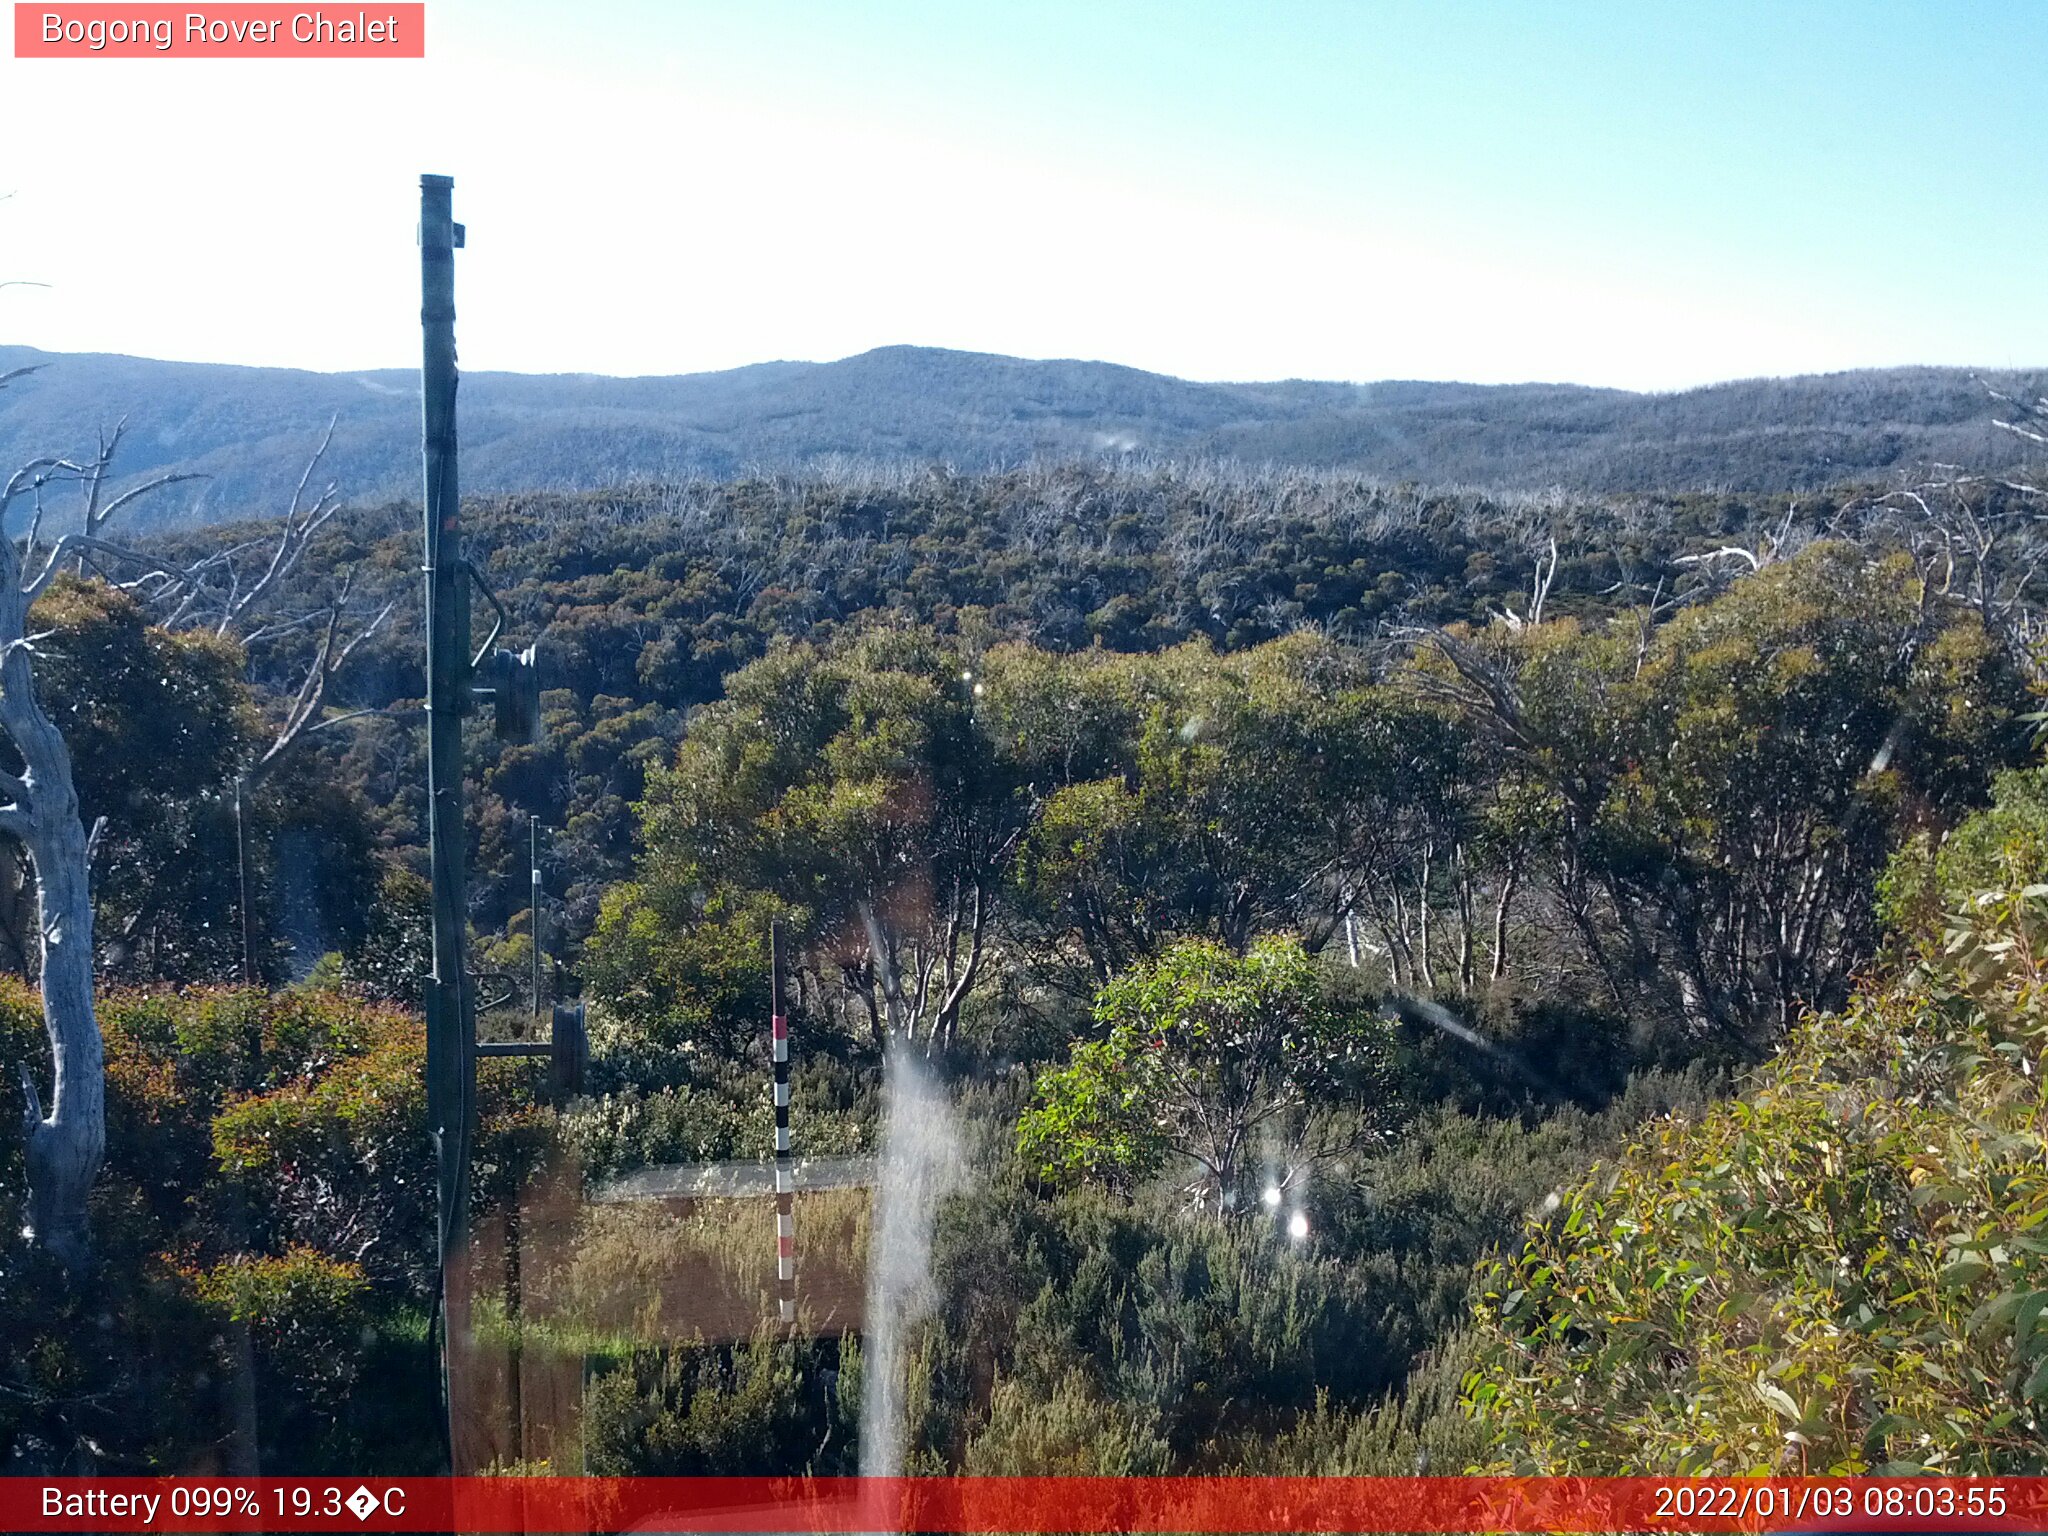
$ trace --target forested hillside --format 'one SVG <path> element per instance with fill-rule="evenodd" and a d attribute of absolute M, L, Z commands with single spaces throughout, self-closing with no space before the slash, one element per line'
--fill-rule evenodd
<path fill-rule="evenodd" d="M 1777 499 L 1708 496 L 1613 499 L 1497 497 L 1396 490 L 1341 475 L 1062 467 L 977 477 L 922 471 L 704 482 L 576 496 L 533 495 L 479 503 L 470 514 L 471 544 L 519 625 L 540 634 L 548 731 L 539 747 L 502 750 L 481 736 L 473 744 L 481 815 L 477 920 L 490 929 L 525 902 L 524 818 L 537 814 L 552 831 L 544 876 L 572 936 L 587 932 L 603 888 L 626 871 L 645 770 L 672 752 L 691 710 L 721 696 L 725 677 L 785 636 L 822 644 L 871 626 L 930 625 L 971 656 L 1010 640 L 1057 652 L 1150 652 L 1195 639 L 1231 652 L 1309 628 L 1381 664 L 1421 627 L 1506 624 L 1529 613 L 1532 580 L 1544 570 L 1546 615 L 1591 619 L 1655 609 L 1660 619 L 1725 584 L 1745 557 L 1697 558 L 1738 545 L 1772 559 L 1833 531 L 1905 548 L 1940 537 L 1912 503 L 1875 494 L 1810 497 L 1791 516 Z M 412 711 L 421 695 L 416 514 L 398 507 L 337 518 L 281 604 L 317 608 L 352 571 L 350 606 L 359 621 L 395 601 L 393 616 L 336 681 L 333 706 L 379 712 L 329 734 L 322 750 L 343 754 L 387 845 L 417 848 L 423 766 Z M 275 688 L 293 685 L 313 637 L 289 630 L 257 648 L 254 676 Z M 182 560 L 237 546 L 260 530 L 233 526 L 164 546 Z M 1986 516 L 2025 529 L 2012 493 L 1988 487 Z M 2024 569 L 1998 548 L 2000 578 L 2009 585 Z"/>
<path fill-rule="evenodd" d="M 593 1054 L 581 1094 L 551 1105 L 529 1063 L 486 1062 L 475 1214 L 480 1233 L 549 1201 L 517 1267 L 486 1243 L 473 1272 L 484 1336 L 582 1384 L 536 1460 L 596 1472 L 855 1471 L 875 1442 L 862 1374 L 901 1373 L 891 1442 L 910 1470 L 1393 1472 L 1492 1464 L 1587 1467 L 1570 1383 L 1601 1374 L 1675 1460 L 1727 1468 L 1762 1453 L 1682 1443 L 1671 1405 L 1760 1362 L 1712 1357 L 1677 1316 L 1662 1377 L 1645 1378 L 1634 1341 L 1568 1320 L 1578 1269 L 1657 1277 L 1598 1210 L 1610 1188 L 1645 1206 L 1683 1264 L 1727 1222 L 1685 1228 L 1656 1180 L 1740 1132 L 1758 1160 L 1808 1157 L 1816 1010 L 1843 1010 L 1872 1074 L 1891 1045 L 1880 1012 L 1952 982 L 1885 979 L 1980 885 L 2021 884 L 1983 923 L 2029 923 L 2041 843 L 2029 762 L 2038 673 L 2033 496 L 1997 478 L 1868 485 L 1808 496 L 1439 494 L 1341 473 L 1062 465 L 976 475 L 903 467 L 480 498 L 466 510 L 472 554 L 546 660 L 541 739 L 506 747 L 471 729 L 472 922 L 480 965 L 511 980 L 487 1031 L 524 1027 L 528 818 L 541 818 L 547 950 L 590 1004 Z M 120 1338 L 174 1340 L 176 1351 L 97 1348 L 85 1293 L 31 1245 L 0 1276 L 0 1433 L 24 1467 L 90 1454 L 109 1467 L 409 1470 L 431 1464 L 431 1172 L 422 1126 L 423 814 L 418 511 L 336 510 L 254 608 L 232 608 L 281 535 L 260 522 L 160 534 L 149 554 L 205 579 L 226 620 L 173 585 L 61 574 L 37 598 L 38 688 L 76 749 L 93 851 L 110 1125 L 93 1272 Z M 884 1350 L 856 1300 L 889 1220 L 867 1186 L 808 1191 L 799 1202 L 803 1323 L 793 1344 L 775 1334 L 765 1207 L 733 1198 L 673 1209 L 599 1197 L 623 1177 L 767 1154 L 767 923 L 788 934 L 794 1133 L 809 1156 L 882 1154 L 890 1096 L 916 1078 L 947 1177 L 926 1203 L 925 1296 Z M 1947 1401 L 1816 1398 L 1793 1344 L 1765 1373 L 1829 1465 L 1907 1460 L 1907 1426 Z M 2016 1431 L 2038 1385 L 2031 1342 L 2018 1363 L 1975 1355 L 1981 1447 L 1928 1465 L 2035 1466 Z M 1785 1073 L 1803 1119 L 1773 1142 L 1725 1096 Z M 1808 1229 L 1735 1223 L 1759 1295 Z M 45 1073 L 28 993 L 0 991 L 0 1041 Z M 2010 1244 L 1969 1276 L 1972 1308 L 2034 1281 Z M 26 872 L 16 867 L 6 963 L 30 973 L 37 950 Z M 2026 1011 L 2029 981 L 1969 968 L 1989 1008 Z M 319 728 L 258 765 L 317 676 Z M 1856 1297 L 1793 1278 L 1785 1305 L 1833 1316 Z M 1966 1108 L 2007 1130 L 2017 1100 L 2003 1090 Z M 10 1142 L 0 1188 L 18 1200 L 24 1164 Z M 1883 1163 L 1919 1121 L 1856 1155 Z M 2032 1038 L 1994 1020 L 1985 1049 Z"/>
<path fill-rule="evenodd" d="M 503 493 L 830 467 L 843 459 L 984 471 L 1042 459 L 1208 459 L 1340 469 L 1390 482 L 1586 492 L 1807 491 L 1881 473 L 1923 474 L 1937 463 L 1990 469 L 2014 462 L 2014 442 L 1991 428 L 1987 389 L 1968 370 L 1919 368 L 1730 383 L 1664 395 L 1542 384 L 1488 387 L 1449 383 L 1195 383 L 1103 363 L 1025 359 L 892 346 L 827 364 L 784 362 L 666 379 L 473 373 L 463 383 L 465 489 Z M 0 373 L 36 366 L 31 384 L 0 393 L 0 463 L 88 449 L 95 429 L 130 422 L 118 470 L 123 479 L 170 470 L 199 474 L 136 511 L 157 523 L 225 520 L 272 512 L 330 419 L 338 422 L 328 470 L 361 501 L 415 494 L 418 473 L 417 376 L 397 369 L 336 375 L 0 349 Z M 1988 381 L 2023 394 L 2029 381 L 1995 373 Z"/>

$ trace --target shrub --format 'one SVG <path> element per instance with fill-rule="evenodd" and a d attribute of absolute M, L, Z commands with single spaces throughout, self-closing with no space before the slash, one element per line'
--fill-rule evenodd
<path fill-rule="evenodd" d="M 1198 1165 L 1197 1187 L 1224 1210 L 1246 1208 L 1245 1185 L 1267 1156 L 1293 1171 L 1372 1141 L 1379 1117 L 1361 1117 L 1360 1106 L 1386 1111 L 1391 1037 L 1382 1019 L 1333 1007 L 1322 976 L 1296 940 L 1262 939 L 1241 956 L 1212 941 L 1184 941 L 1104 985 L 1096 1000 L 1096 1016 L 1105 1038 L 1075 1044 L 1066 1065 L 1041 1076 L 1037 1098 L 1019 1123 L 1019 1152 L 1048 1179 L 1089 1178 L 1126 1185 L 1161 1171 L 1175 1155 Z"/>
<path fill-rule="evenodd" d="M 384 1275 L 414 1274 L 432 1263 L 434 1176 L 425 1134 L 424 1031 L 415 1023 L 392 1019 L 363 1052 L 342 1059 L 318 1076 L 234 1101 L 212 1120 L 212 1141 L 218 1164 L 282 1240 L 342 1256 Z"/>
<path fill-rule="evenodd" d="M 332 1258 L 300 1245 L 280 1256 L 238 1255 L 196 1275 L 197 1297 L 232 1321 L 249 1326 L 270 1369 L 287 1376 L 295 1389 L 333 1403 L 355 1381 L 370 1284 L 360 1266 Z"/>
<path fill-rule="evenodd" d="M 858 1402 L 841 1402 L 836 1339 L 791 1343 L 766 1324 L 750 1338 L 728 1345 L 686 1344 L 660 1351 L 641 1351 L 593 1377 L 585 1391 L 584 1434 L 589 1470 L 596 1475 L 735 1476 L 801 1472 L 813 1467 L 837 1445 L 849 1451 Z"/>
<path fill-rule="evenodd" d="M 1659 1125 L 1654 1135 L 1574 1189 L 1534 1223 L 1524 1252 L 1487 1272 L 1480 1311 L 1485 1342 L 1467 1386 L 1504 1466 L 1548 1473 L 2008 1473 L 2048 1471 L 2048 1179 L 2040 1153 L 2048 1095 L 2048 885 L 1983 893 L 1952 921 L 1931 955 L 1886 984 L 1867 986 L 1842 1014 L 1809 1019 L 1741 1099 Z"/>
<path fill-rule="evenodd" d="M 969 1475 L 1032 1476 L 1159 1476 L 1171 1472 L 1171 1451 L 1158 1432 L 1158 1412 L 1148 1404 L 1132 1408 L 1098 1396 L 1078 1369 L 1061 1376 L 1049 1396 L 1038 1397 L 1014 1382 L 1002 1382 L 993 1393 L 987 1425 L 968 1445 L 964 1468 Z"/>

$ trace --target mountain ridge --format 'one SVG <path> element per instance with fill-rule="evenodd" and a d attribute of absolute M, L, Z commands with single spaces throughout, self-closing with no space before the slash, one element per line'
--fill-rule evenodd
<path fill-rule="evenodd" d="M 1032 460 L 1140 453 L 1165 458 L 1222 458 L 1352 472 L 1375 478 L 1515 490 L 1558 488 L 1592 494 L 1675 490 L 1800 491 L 1948 462 L 1995 470 L 2019 461 L 2021 444 L 1995 429 L 1985 380 L 2025 387 L 2040 374 L 1928 366 L 1740 380 L 1657 394 L 1559 383 L 1483 384 L 1428 380 L 1200 382 L 1104 362 L 1013 357 L 896 344 L 826 363 L 779 360 L 683 375 L 470 373 L 462 386 L 465 491 L 593 489 L 624 482 L 802 469 L 850 457 L 982 469 Z M 151 524 L 189 524 L 278 511 L 330 419 L 338 423 L 325 472 L 355 501 L 411 497 L 418 478 L 417 376 L 400 368 L 337 373 L 0 347 L 0 370 L 37 369 L 0 393 L 0 466 L 89 449 L 99 428 L 125 417 L 129 431 L 117 468 L 123 482 L 173 470 L 206 476 L 152 499 Z"/>

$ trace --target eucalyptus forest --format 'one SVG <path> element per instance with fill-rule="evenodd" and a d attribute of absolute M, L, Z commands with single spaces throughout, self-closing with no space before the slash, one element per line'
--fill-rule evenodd
<path fill-rule="evenodd" d="M 226 1472 L 787 1473 L 2048 1472 L 2048 990 L 2048 768 L 2042 765 L 2042 489 L 2023 466 L 1850 480 L 1816 492 L 1490 493 L 1223 461 L 1063 460 L 971 472 L 887 463 L 470 499 L 469 549 L 517 628 L 540 637 L 541 731 L 528 743 L 469 723 L 469 922 L 495 1040 L 526 1039 L 545 999 L 583 999 L 591 1053 L 576 1092 L 551 1091 L 541 1059 L 483 1060 L 470 1213 L 472 1326 L 495 1367 L 464 1445 L 438 1427 L 433 1151 L 426 1137 L 420 979 L 429 969 L 419 507 L 360 502 L 311 464 L 237 521 L 124 535 L 115 431 L 96 460 L 46 462 L 9 481 L 0 762 L 0 1048 L 27 1130 L 0 1140 L 0 1436 L 11 1471 Z M 43 1127 L 59 1095 L 46 1012 L 54 972 L 88 996 L 105 1146 L 67 1206 Z M 771 927 L 781 933 L 796 1185 L 796 1324 L 778 1322 L 771 1206 L 741 1187 L 773 1155 Z M 923 1183 L 892 1209 L 884 1099 L 922 1093 Z M 2048 451 L 2048 404 L 1984 400 L 2027 455 Z M 77 803 L 52 810 L 58 752 Z M 678 1195 L 679 1169 L 731 1180 Z"/>

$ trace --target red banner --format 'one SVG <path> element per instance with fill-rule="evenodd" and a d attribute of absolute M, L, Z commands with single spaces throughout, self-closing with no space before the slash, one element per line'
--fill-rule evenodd
<path fill-rule="evenodd" d="M 375 4 L 371 9 L 239 3 L 186 6 L 158 4 L 42 4 L 17 2 L 14 7 L 14 50 L 16 58 L 424 58 L 424 3 Z"/>
<path fill-rule="evenodd" d="M 0 1529 L 19 1532 L 453 1531 L 482 1533 L 663 1531 L 1000 1533 L 1169 1532 L 2048 1532 L 2048 1478 L 1979 1479 L 1009 1478 L 792 1479 L 690 1478 L 237 1479 L 36 1478 L 0 1477 Z"/>

